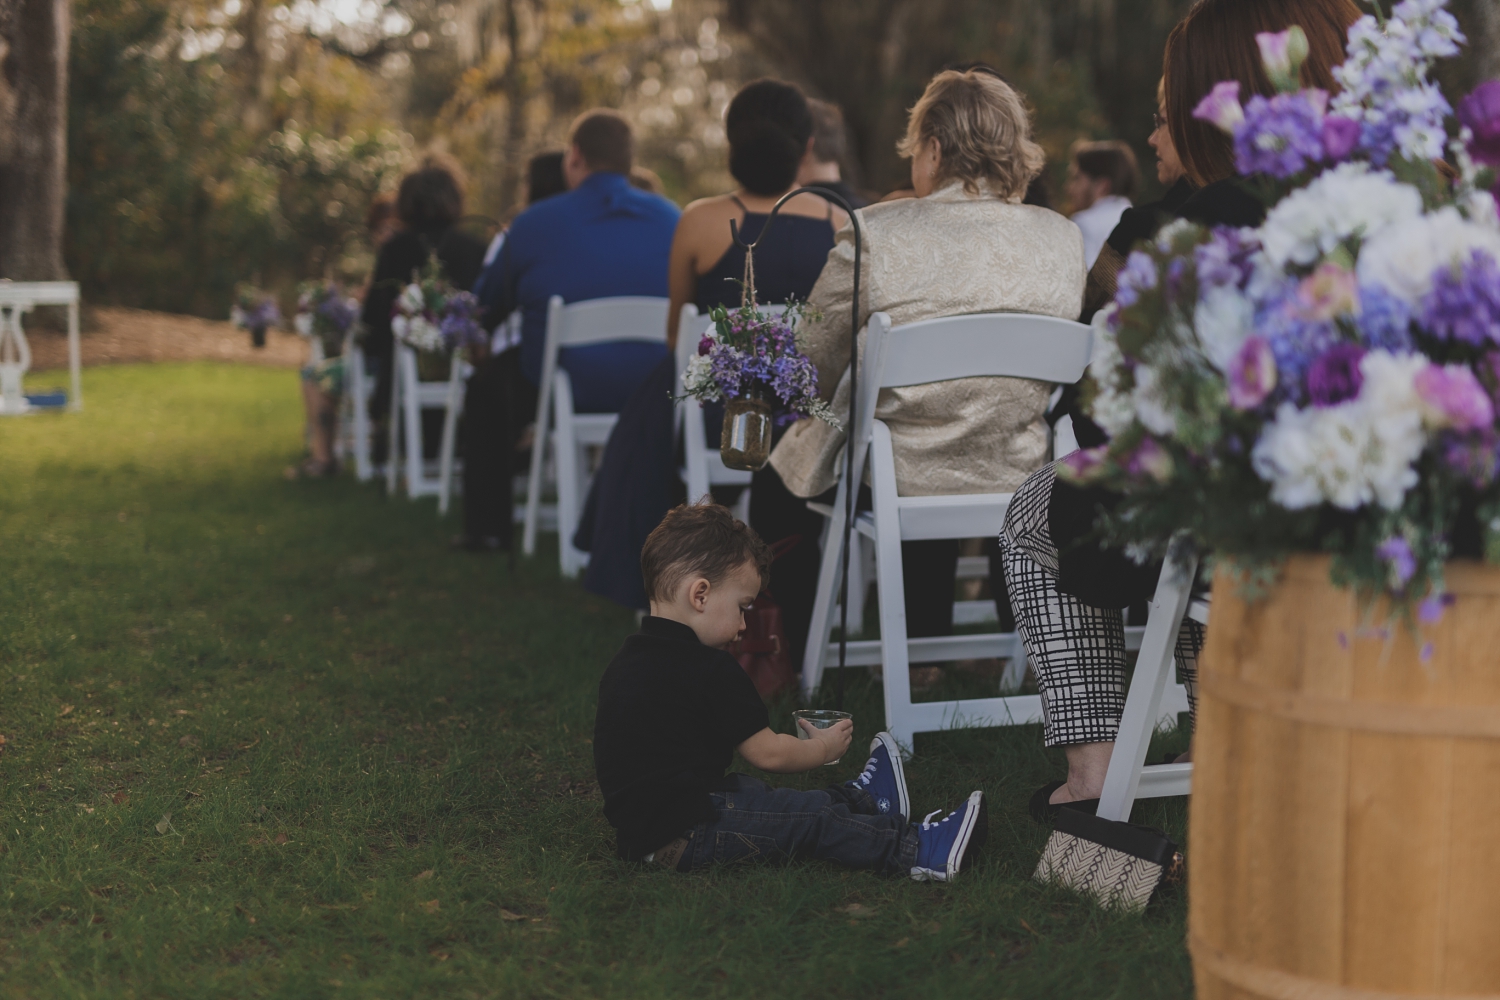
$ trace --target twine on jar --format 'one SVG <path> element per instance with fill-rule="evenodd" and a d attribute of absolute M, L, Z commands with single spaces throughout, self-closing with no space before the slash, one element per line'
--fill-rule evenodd
<path fill-rule="evenodd" d="M 741 308 L 754 308 L 756 303 L 755 297 L 753 252 L 753 247 L 746 247 L 745 260 L 742 282 L 742 295 Z"/>

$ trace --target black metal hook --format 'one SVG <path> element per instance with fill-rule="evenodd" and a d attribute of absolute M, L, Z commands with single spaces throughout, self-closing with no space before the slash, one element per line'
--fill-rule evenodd
<path fill-rule="evenodd" d="M 836 682 L 836 709 L 842 710 L 845 682 L 844 676 L 847 654 L 847 629 L 849 602 L 849 567 L 855 496 L 857 492 L 858 474 L 853 469 L 858 391 L 858 354 L 857 341 L 860 328 L 860 279 L 862 260 L 862 231 L 854 208 L 840 194 L 824 188 L 803 186 L 795 189 L 782 196 L 771 209 L 766 222 L 754 242 L 747 244 L 741 239 L 736 221 L 729 220 L 733 243 L 750 254 L 765 239 L 781 209 L 789 200 L 803 193 L 814 194 L 846 210 L 854 230 L 854 271 L 852 289 L 852 314 L 850 344 L 850 393 L 845 462 L 846 487 L 842 549 L 842 567 L 840 613 L 839 670 Z"/>

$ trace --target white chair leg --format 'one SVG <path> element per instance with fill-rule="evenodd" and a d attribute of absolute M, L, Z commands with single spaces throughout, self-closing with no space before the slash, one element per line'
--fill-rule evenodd
<path fill-rule="evenodd" d="M 407 380 L 406 391 L 403 397 L 405 434 L 406 490 L 408 498 L 416 497 L 424 475 L 424 440 L 421 404 L 419 389 L 420 379 L 414 353 L 403 367 L 403 377 Z"/>
<path fill-rule="evenodd" d="M 541 398 L 534 430 L 531 459 L 528 479 L 523 534 L 523 554 L 529 557 L 535 554 L 536 541 L 539 525 L 541 491 L 546 450 L 551 442 L 552 435 L 550 431 L 552 408 L 551 387 L 545 381 L 540 388 Z"/>
<path fill-rule="evenodd" d="M 910 757 L 914 748 L 915 723 L 911 716 L 910 669 L 907 624 L 904 600 L 902 542 L 889 430 L 884 424 L 876 421 L 870 450 L 873 514 L 876 527 L 875 545 L 886 726 L 902 748 L 904 756 Z"/>
<path fill-rule="evenodd" d="M 440 479 L 438 512 L 440 517 L 445 516 L 450 506 L 456 438 L 456 426 L 460 409 L 460 391 L 463 363 L 456 354 L 452 359 L 445 413 L 440 458 Z"/>
<path fill-rule="evenodd" d="M 572 418 L 573 410 L 570 385 L 566 372 L 559 371 L 554 386 L 554 459 L 556 466 L 559 561 L 561 575 L 571 578 L 577 575 L 581 567 L 580 553 L 573 547 L 572 540 L 578 525 L 582 496 L 585 457 L 576 440 Z"/>
<path fill-rule="evenodd" d="M 1137 795 L 1146 754 L 1159 717 L 1159 709 L 1164 689 L 1172 671 L 1176 638 L 1186 612 L 1198 564 L 1197 556 L 1192 554 L 1177 558 L 1174 553 L 1166 560 L 1150 609 L 1147 623 L 1096 815 L 1109 820 L 1127 821 Z"/>
<path fill-rule="evenodd" d="M 802 675 L 802 687 L 804 699 L 810 699 L 821 681 L 832 627 L 831 614 L 838 596 L 838 588 L 841 571 L 841 549 L 843 537 L 845 502 L 844 496 L 845 486 L 841 480 L 833 507 L 833 512 L 826 525 L 815 600 L 804 655 Z"/>
<path fill-rule="evenodd" d="M 386 469 L 386 487 L 388 496 L 394 496 L 399 472 L 401 411 L 402 361 L 402 348 L 397 344 L 393 349 L 391 361 L 390 385 L 390 407 Z"/>

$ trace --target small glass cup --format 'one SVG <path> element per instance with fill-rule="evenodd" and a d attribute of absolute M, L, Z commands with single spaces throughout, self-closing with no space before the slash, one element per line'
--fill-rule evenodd
<path fill-rule="evenodd" d="M 851 713 L 833 710 L 796 710 L 793 715 L 797 738 L 806 740 L 811 738 L 797 720 L 806 720 L 814 727 L 820 729 L 829 728 L 841 720 L 852 719 Z M 831 766 L 840 763 L 841 757 L 832 761 L 825 762 L 825 766 Z"/>

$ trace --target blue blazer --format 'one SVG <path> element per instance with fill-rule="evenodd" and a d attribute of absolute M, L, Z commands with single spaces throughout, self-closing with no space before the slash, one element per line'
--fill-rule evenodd
<path fill-rule="evenodd" d="M 623 174 L 596 171 L 572 191 L 540 201 L 518 216 L 509 230 L 501 251 L 476 282 L 475 291 L 491 320 L 498 321 L 518 307 L 522 312 L 521 370 L 534 383 L 541 381 L 547 306 L 550 296 L 559 295 L 567 302 L 618 296 L 667 297 L 670 248 L 680 211 L 663 197 L 635 189 Z M 565 349 L 558 360 L 571 377 L 576 408 L 583 412 L 619 412 L 633 389 L 666 354 L 662 344 L 620 343 Z"/>

